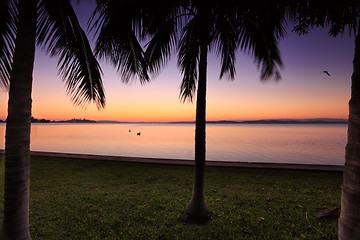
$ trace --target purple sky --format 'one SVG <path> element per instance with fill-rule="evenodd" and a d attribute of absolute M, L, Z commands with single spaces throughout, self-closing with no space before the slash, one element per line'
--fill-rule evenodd
<path fill-rule="evenodd" d="M 352 62 L 354 50 L 354 37 L 345 36 L 336 38 L 328 37 L 326 29 L 314 29 L 307 35 L 300 37 L 289 31 L 286 37 L 280 41 L 281 54 L 284 64 L 281 81 L 270 80 L 264 83 L 259 80 L 259 72 L 251 57 L 247 56 L 240 52 L 237 55 L 236 66 L 237 74 L 234 81 L 219 80 L 219 61 L 213 53 L 209 55 L 208 64 L 207 120 L 236 120 L 286 118 L 313 118 L 322 117 L 347 118 L 348 110 L 347 104 L 350 94 L 350 83 L 352 71 Z M 176 65 L 176 59 L 175 55 L 164 70 L 151 83 L 141 86 L 136 80 L 129 84 L 123 84 L 119 76 L 109 63 L 100 61 L 104 74 L 103 78 L 107 99 L 107 105 L 106 109 L 99 111 L 91 104 L 85 109 L 74 106 L 66 94 L 65 87 L 57 73 L 56 64 L 58 59 L 47 57 L 43 51 L 37 48 L 34 73 L 33 96 L 33 117 L 54 119 L 85 118 L 99 120 L 139 121 L 161 121 L 194 120 L 195 114 L 195 104 L 189 103 L 181 103 L 179 99 L 179 89 L 182 78 Z M 75 9 L 81 19 L 81 23 L 85 24 L 94 6 L 93 1 L 88 0 L 75 5 Z M 0 90 L 0 119 L 6 119 L 7 91 Z M 323 70 L 328 70 L 331 76 L 324 75 Z M 89 34 L 91 40 L 94 35 Z"/>

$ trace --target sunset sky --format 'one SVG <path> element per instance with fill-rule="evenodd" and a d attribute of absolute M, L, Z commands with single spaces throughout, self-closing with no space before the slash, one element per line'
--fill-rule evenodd
<path fill-rule="evenodd" d="M 214 54 L 210 54 L 208 63 L 207 120 L 244 120 L 286 118 L 347 118 L 348 112 L 347 104 L 350 96 L 350 86 L 354 48 L 354 38 L 347 35 L 336 38 L 328 37 L 326 28 L 313 30 L 307 35 L 300 37 L 291 32 L 290 27 L 287 36 L 280 41 L 280 50 L 284 65 L 282 72 L 282 80 L 278 81 L 270 80 L 266 82 L 260 81 L 257 66 L 250 57 L 240 52 L 237 54 L 236 67 L 237 72 L 235 81 L 219 80 L 219 61 Z M 84 109 L 75 106 L 71 102 L 63 83 L 58 75 L 56 66 L 57 58 L 50 58 L 41 49 L 37 49 L 35 63 L 33 89 L 33 106 L 32 115 L 37 118 L 44 118 L 54 120 L 64 120 L 74 118 L 84 118 L 96 120 L 137 121 L 193 121 L 195 117 L 195 103 L 181 102 L 179 98 L 179 89 L 182 78 L 176 64 L 176 54 L 164 69 L 159 76 L 146 85 L 141 85 L 136 79 L 130 84 L 124 84 L 112 66 L 104 61 L 100 62 L 104 73 L 103 78 L 106 93 L 107 105 L 105 109 L 98 111 L 94 104 L 90 104 Z M 80 17 L 81 22 L 85 27 L 88 18 L 94 7 L 93 1 L 84 1 L 74 7 Z M 5 90 L 0 90 L 0 119 L 6 119 L 8 94 Z M 331 76 L 324 75 L 323 70 L 328 70 Z M 89 38 L 93 39 L 92 32 Z"/>

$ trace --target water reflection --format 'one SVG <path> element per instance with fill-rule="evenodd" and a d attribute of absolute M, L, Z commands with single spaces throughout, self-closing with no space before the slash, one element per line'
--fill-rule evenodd
<path fill-rule="evenodd" d="M 207 124 L 207 159 L 219 161 L 266 162 L 325 164 L 342 165 L 344 161 L 344 150 L 346 142 L 346 124 L 265 124 Z M 31 135 L 31 149 L 37 151 L 61 152 L 124 156 L 150 157 L 184 159 L 194 159 L 194 141 L 195 129 L 193 124 L 33 124 Z M 4 149 L 4 142 L 5 124 L 0 124 L 0 148 Z M 141 131 L 141 135 L 136 134 Z"/>

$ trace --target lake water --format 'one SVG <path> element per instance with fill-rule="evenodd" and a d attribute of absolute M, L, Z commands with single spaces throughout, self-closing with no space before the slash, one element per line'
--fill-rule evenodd
<path fill-rule="evenodd" d="M 346 140 L 347 124 L 207 124 L 207 161 L 216 161 L 257 162 L 316 164 L 343 165 Z M 31 150 L 38 151 L 77 153 L 104 155 L 165 158 L 193 160 L 194 156 L 194 141 L 195 129 L 194 124 L 170 124 L 166 123 L 132 124 L 104 124 L 100 123 L 94 124 L 32 124 L 31 137 Z M 5 124 L 1 123 L 0 128 L 0 149 L 4 149 Z M 139 137 L 136 132 L 142 132 Z"/>

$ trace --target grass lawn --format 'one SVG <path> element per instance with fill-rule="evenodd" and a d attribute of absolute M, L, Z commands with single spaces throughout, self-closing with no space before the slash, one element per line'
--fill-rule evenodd
<path fill-rule="evenodd" d="M 32 239 L 197 239 L 337 239 L 337 216 L 317 219 L 316 215 L 327 211 L 340 204 L 342 176 L 341 172 L 328 172 L 285 170 L 251 169 L 211 167 L 206 168 L 205 197 L 212 216 L 211 220 L 206 226 L 184 225 L 184 210 L 191 196 L 193 167 L 115 162 L 39 157 L 31 157 L 31 168 L 30 224 Z M 3 192 L 4 178 L 3 162 L 1 162 L 0 191 Z M 0 223 L 3 215 L 3 197 L 0 197 Z"/>

